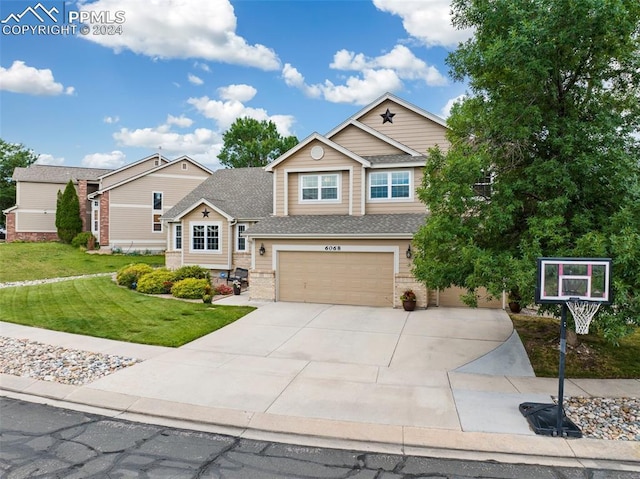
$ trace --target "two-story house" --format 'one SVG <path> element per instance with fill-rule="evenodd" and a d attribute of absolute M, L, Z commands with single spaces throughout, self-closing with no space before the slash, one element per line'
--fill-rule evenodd
<path fill-rule="evenodd" d="M 70 179 L 74 183 L 79 199 L 83 230 L 93 232 L 103 249 L 120 249 L 124 251 L 163 251 L 166 247 L 166 233 L 160 218 L 182 198 L 212 174 L 210 170 L 185 156 L 171 161 L 159 155 L 155 154 L 115 170 L 43 165 L 32 165 L 26 168 L 15 168 L 13 178 L 16 182 L 16 205 L 4 211 L 7 221 L 7 241 L 52 241 L 57 239 L 55 221 L 58 190 L 62 192 Z"/>
<path fill-rule="evenodd" d="M 398 306 L 400 294 L 409 287 L 417 293 L 419 305 L 463 306 L 458 288 L 430 292 L 412 276 L 413 236 L 427 218 L 427 210 L 415 193 L 421 183 L 427 150 L 436 145 L 446 151 L 446 121 L 391 94 L 385 94 L 325 135 L 315 133 L 275 160 L 258 175 L 261 187 L 222 185 L 234 178 L 214 175 L 202 186 L 207 189 L 191 195 L 165 216 L 172 238 L 167 252 L 171 267 L 187 264 L 199 264 L 213 269 L 227 270 L 250 263 L 250 298 L 260 300 L 380 306 Z M 501 307 L 500 301 L 479 301 L 479 305 L 486 307 Z M 246 168 L 233 173 L 237 182 L 248 173 Z M 241 251 L 246 251 L 243 264 L 234 260 Z M 262 193 L 265 184 L 270 184 L 271 194 Z M 241 204 L 242 213 L 233 210 Z M 251 204 L 257 207 L 252 215 Z"/>

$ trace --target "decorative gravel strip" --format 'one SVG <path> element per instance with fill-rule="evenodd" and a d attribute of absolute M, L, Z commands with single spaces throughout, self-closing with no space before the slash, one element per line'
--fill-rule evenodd
<path fill-rule="evenodd" d="M 563 404 L 566 416 L 574 422 L 581 430 L 584 437 L 615 440 L 640 441 L 640 398 L 608 398 L 586 397 L 570 397 L 565 399 Z"/>
<path fill-rule="evenodd" d="M 142 361 L 138 359 L 91 352 L 54 346 L 38 342 L 0 336 L 0 373 L 73 385 L 83 385 L 127 367 Z"/>
<path fill-rule="evenodd" d="M 111 276 L 115 273 L 98 273 L 94 274 L 75 276 L 63 277 L 35 280 L 21 281 L 0 283 L 0 288 L 4 288 L 20 286 L 26 286 L 44 284 L 49 283 L 53 283 L 77 279 L 94 277 L 105 276 Z"/>

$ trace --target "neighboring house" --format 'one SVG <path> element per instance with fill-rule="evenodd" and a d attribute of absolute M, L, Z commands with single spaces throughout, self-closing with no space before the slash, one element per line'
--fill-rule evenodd
<path fill-rule="evenodd" d="M 250 271 L 250 298 L 259 300 L 309 302 L 377 306 L 399 306 L 401 292 L 410 287 L 418 294 L 418 305 L 464 306 L 459 297 L 462 290 L 429 291 L 412 276 L 412 237 L 427 218 L 426 206 L 417 198 L 416 189 L 421 183 L 427 150 L 436 145 L 447 150 L 446 121 L 387 93 L 325 135 L 313 134 L 268 165 L 260 175 L 252 169 L 220 170 L 164 216 L 172 236 L 167 252 L 167 266 L 198 264 L 214 270 L 227 270 L 248 264 Z M 502 301 L 479 301 L 479 307 L 502 307 Z M 270 191 L 263 194 L 258 189 L 270 185 Z"/>
<path fill-rule="evenodd" d="M 19 167 L 15 168 L 12 178 L 16 183 L 16 205 L 2 212 L 6 215 L 7 242 L 19 240 L 24 241 L 53 241 L 58 239 L 55 223 L 58 191 L 63 192 L 70 179 L 72 181 L 80 198 L 85 198 L 85 201 L 80 201 L 80 210 L 84 231 L 89 229 L 91 217 L 91 210 L 86 199 L 88 194 L 98 190 L 100 176 L 108 173 L 112 170 L 102 169 L 55 166 L 33 164 L 28 167 Z"/>
<path fill-rule="evenodd" d="M 115 170 L 39 165 L 15 169 L 13 178 L 16 182 L 16 205 L 4 211 L 7 218 L 7 241 L 49 241 L 57 239 L 55 220 L 58 191 L 63 191 L 69 180 L 73 181 L 79 197 L 83 231 L 93 231 L 103 249 L 117 248 L 134 251 L 147 250 L 160 251 L 166 248 L 166 233 L 159 218 L 188 192 L 194 189 L 210 175 L 211 171 L 187 157 L 182 157 L 172 161 L 156 154 Z"/>

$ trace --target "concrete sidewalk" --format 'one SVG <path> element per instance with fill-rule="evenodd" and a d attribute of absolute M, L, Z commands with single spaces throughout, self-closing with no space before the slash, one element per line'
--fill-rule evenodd
<path fill-rule="evenodd" d="M 592 467 L 617 467 L 640 471 L 640 444 L 636 442 L 553 438 L 535 435 L 517 408 L 521 402 L 548 402 L 557 392 L 557 379 L 536 378 L 507 314 L 502 310 L 437 308 L 410 312 L 390 309 L 293 303 L 266 303 L 252 313 L 221 330 L 176 349 L 122 343 L 1 323 L 0 334 L 72 348 L 135 357 L 145 361 L 83 386 L 72 386 L 5 375 L 0 376 L 1 393 L 15 397 L 39 398 L 68 407 L 100 407 L 100 412 L 145 422 L 163 422 L 247 437 L 312 445 L 413 454 Z M 640 380 L 610 381 L 566 380 L 565 395 L 640 397 Z M 249 304 L 245 294 L 220 301 L 227 304 Z"/>

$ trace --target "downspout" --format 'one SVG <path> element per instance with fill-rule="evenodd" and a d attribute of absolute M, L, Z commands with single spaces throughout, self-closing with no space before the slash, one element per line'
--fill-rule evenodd
<path fill-rule="evenodd" d="M 234 237 L 234 227 L 237 223 L 237 219 L 233 218 L 230 222 L 229 231 L 229 237 L 228 260 L 229 270 L 233 269 L 233 250 L 235 246 Z"/>

